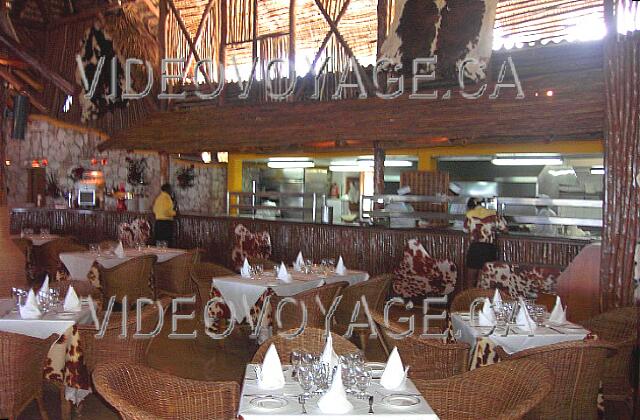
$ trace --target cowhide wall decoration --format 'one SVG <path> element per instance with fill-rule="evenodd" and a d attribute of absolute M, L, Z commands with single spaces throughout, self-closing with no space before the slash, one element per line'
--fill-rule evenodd
<path fill-rule="evenodd" d="M 82 121 L 96 120 L 105 114 L 127 106 L 129 101 L 121 99 L 121 94 L 125 87 L 125 81 L 122 60 L 119 56 L 116 68 L 118 73 L 115 98 L 110 98 L 111 88 L 111 62 L 113 57 L 117 57 L 111 36 L 103 30 L 100 24 L 94 24 L 87 32 L 81 43 L 80 55 L 86 77 L 90 86 L 93 81 L 100 57 L 105 57 L 104 65 L 99 77 L 94 95 L 89 99 L 85 98 L 86 93 L 79 70 L 76 70 L 76 82 L 84 87 L 80 96 L 80 103 L 82 110 Z"/>
<path fill-rule="evenodd" d="M 394 17 L 388 36 L 381 49 L 381 57 L 386 57 L 397 63 L 402 63 L 404 74 L 411 74 L 413 59 L 418 58 L 426 58 L 437 55 L 436 76 L 437 80 L 457 80 L 459 66 L 466 58 L 475 58 L 481 63 L 487 63 L 491 57 L 493 28 L 498 0 L 396 0 Z M 477 81 L 485 78 L 485 73 L 481 66 L 469 66 L 465 67 L 465 77 Z"/>

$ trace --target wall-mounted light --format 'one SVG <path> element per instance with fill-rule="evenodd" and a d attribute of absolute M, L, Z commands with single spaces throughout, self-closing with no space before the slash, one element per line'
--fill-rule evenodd
<path fill-rule="evenodd" d="M 211 152 L 202 152 L 201 157 L 202 161 L 206 164 L 207 164 L 211 163 L 212 159 L 212 155 Z"/>
<path fill-rule="evenodd" d="M 550 90 L 546 91 L 546 96 L 548 97 L 552 97 L 554 96 L 554 92 L 553 90 Z"/>
<path fill-rule="evenodd" d="M 73 103 L 73 98 L 71 95 L 67 95 L 67 96 L 63 105 L 63 110 L 62 108 L 63 113 L 68 113 Z"/>
<path fill-rule="evenodd" d="M 11 166 L 11 160 L 5 160 L 5 165 L 7 166 Z"/>
<path fill-rule="evenodd" d="M 227 152 L 217 152 L 216 156 L 217 158 L 218 163 L 228 163 L 229 159 L 229 153 Z"/>

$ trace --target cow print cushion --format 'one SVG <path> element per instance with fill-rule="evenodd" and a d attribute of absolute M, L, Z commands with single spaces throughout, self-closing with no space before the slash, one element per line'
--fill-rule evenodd
<path fill-rule="evenodd" d="M 519 297 L 523 297 L 535 300 L 540 292 L 554 294 L 557 279 L 561 271 L 559 268 L 551 267 L 540 267 L 506 263 L 504 262 L 490 262 L 485 264 L 480 274 L 478 286 L 482 288 L 497 288 L 509 293 L 514 298 Z"/>
<path fill-rule="evenodd" d="M 121 223 L 118 227 L 118 238 L 122 243 L 124 247 L 131 248 L 135 247 L 138 244 L 148 244 L 151 234 L 151 228 L 149 222 L 143 219 L 136 219 L 130 223 Z"/>
<path fill-rule="evenodd" d="M 408 241 L 404 251 L 404 257 L 399 267 L 395 272 L 395 279 L 392 286 L 395 295 L 405 298 L 416 299 L 420 299 L 429 296 L 442 296 L 450 294 L 454 291 L 457 280 L 457 268 L 454 263 L 446 259 L 439 260 L 431 257 L 422 245 L 416 238 Z"/>
<path fill-rule="evenodd" d="M 272 249 L 270 237 L 269 233 L 267 231 L 254 233 L 250 231 L 242 224 L 238 224 L 234 230 L 235 238 L 235 246 L 232 252 L 232 258 L 233 264 L 236 270 L 239 270 L 243 265 L 245 258 L 254 258 L 267 260 L 271 258 Z"/>

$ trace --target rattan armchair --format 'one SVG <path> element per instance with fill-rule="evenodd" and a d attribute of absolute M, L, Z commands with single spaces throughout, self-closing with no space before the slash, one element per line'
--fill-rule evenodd
<path fill-rule="evenodd" d="M 601 339 L 605 340 L 614 346 L 617 351 L 615 355 L 605 361 L 605 367 L 603 375 L 603 391 L 605 400 L 630 402 L 632 396 L 631 373 L 633 369 L 633 351 L 636 345 L 638 322 L 640 311 L 639 307 L 626 307 L 614 309 L 583 322 L 583 326 L 593 332 Z"/>
<path fill-rule="evenodd" d="M 153 298 L 153 292 L 150 286 L 153 282 L 154 266 L 157 260 L 157 255 L 144 255 L 131 259 L 111 268 L 106 268 L 100 265 L 98 266 L 100 283 L 106 302 L 112 296 L 116 296 L 116 301 L 121 304 L 123 296 L 127 296 L 129 306 L 134 305 L 137 299 L 141 297 L 148 298 Z"/>
<path fill-rule="evenodd" d="M 471 303 L 477 298 L 487 298 L 492 299 L 494 295 L 495 291 L 494 289 L 472 288 L 461 291 L 456 294 L 453 299 L 450 306 L 450 312 L 468 312 L 470 308 Z M 500 293 L 503 300 L 507 298 L 507 295 L 501 291 Z"/>
<path fill-rule="evenodd" d="M 325 310 L 329 310 L 334 298 L 339 295 L 342 289 L 348 286 L 348 282 L 336 282 L 306 291 L 291 297 L 296 300 L 296 304 L 285 304 L 282 309 L 280 319 L 283 325 L 278 325 L 276 314 L 277 308 L 279 304 L 285 297 L 273 296 L 271 300 L 274 333 L 281 330 L 299 329 L 302 319 L 301 301 L 305 304 L 307 315 L 307 320 L 306 327 L 319 328 L 321 329 L 325 327 L 325 314 L 320 308 L 317 301 L 319 300 Z"/>
<path fill-rule="evenodd" d="M 430 381 L 414 380 L 416 387 L 420 391 L 441 420 L 477 420 L 481 419 L 504 420 L 510 420 L 521 419 L 547 396 L 553 387 L 553 376 L 551 371 L 543 365 L 532 361 L 519 361 L 503 362 L 474 370 L 442 380 Z"/>
<path fill-rule="evenodd" d="M 227 420 L 236 419 L 236 411 L 239 404 L 239 385 L 235 382 L 207 382 L 181 378 L 144 366 L 122 363 L 101 364 L 93 373 L 93 380 L 96 391 L 110 404 L 116 409 L 124 420 L 151 420 L 166 419 L 195 420 L 212 419 Z"/>
<path fill-rule="evenodd" d="M 544 364 L 552 371 L 554 376 L 553 389 L 545 399 L 528 414 L 527 419 L 567 419 L 594 420 L 598 418 L 597 403 L 598 390 L 600 385 L 606 358 L 612 355 L 615 351 L 614 347 L 603 341 L 595 340 L 574 341 L 533 348 L 509 355 L 501 347 L 497 347 L 497 352 L 502 360 L 528 360 Z"/>
<path fill-rule="evenodd" d="M 15 420 L 28 404 L 35 399 L 37 403 L 42 419 L 48 419 L 43 400 L 43 368 L 50 348 L 57 339 L 58 335 L 53 335 L 44 340 L 23 335 L 4 332 L 0 332 L 0 379 L 0 418 L 7 418 L 11 420 Z"/>
<path fill-rule="evenodd" d="M 389 325 L 385 325 L 383 314 L 375 312 L 371 313 L 379 328 L 380 337 L 387 350 L 397 347 L 404 364 L 410 366 L 409 377 L 413 379 L 432 380 L 443 379 L 466 372 L 469 368 L 469 356 L 470 348 L 469 344 L 460 342 L 456 343 L 446 343 L 441 339 L 428 339 L 420 338 L 421 331 L 414 331 L 413 335 L 400 339 L 395 339 L 389 334 L 398 334 L 407 331 L 407 325 L 402 325 L 389 319 Z"/>
<path fill-rule="evenodd" d="M 110 316 L 109 323 L 102 338 L 95 338 L 97 332 L 94 325 L 77 325 L 84 354 L 85 363 L 89 371 L 93 371 L 98 364 L 104 362 L 109 363 L 120 361 L 142 364 L 145 360 L 147 351 L 152 339 L 142 338 L 133 338 L 136 331 L 136 311 L 132 310 L 127 313 L 127 337 L 121 337 L 122 331 L 122 312 L 113 312 Z M 141 333 L 150 333 L 158 324 L 158 308 L 154 305 L 148 305 L 143 308 L 141 318 Z M 166 298 L 161 301 L 163 308 L 167 307 L 170 300 Z M 98 316 L 100 322 L 103 322 L 104 314 Z"/>
<path fill-rule="evenodd" d="M 156 264 L 154 269 L 155 287 L 155 291 L 156 295 L 163 295 L 175 297 L 180 296 L 185 296 L 189 297 L 198 294 L 197 285 L 193 279 L 194 266 L 198 263 L 200 255 L 197 250 L 192 250 L 180 255 L 179 255 L 165 262 Z"/>
<path fill-rule="evenodd" d="M 87 247 L 77 242 L 74 238 L 68 237 L 64 237 L 55 239 L 33 249 L 34 263 L 37 271 L 45 273 L 49 275 L 50 279 L 54 279 L 60 263 L 59 257 L 60 253 L 86 251 Z"/>
<path fill-rule="evenodd" d="M 361 297 L 365 297 L 370 311 L 381 312 L 384 306 L 385 301 L 391 283 L 394 277 L 394 274 L 383 274 L 367 281 L 358 283 L 344 288 L 341 292 L 342 298 L 334 316 L 335 322 L 335 330 L 341 335 L 345 333 L 351 321 L 351 317 L 357 302 L 361 301 Z M 364 309 L 361 305 L 358 318 L 356 322 L 361 323 L 366 323 L 367 321 Z"/>
<path fill-rule="evenodd" d="M 323 351 L 326 341 L 324 334 L 326 330 L 317 328 L 305 328 L 302 334 L 292 339 L 288 339 L 280 335 L 275 335 L 263 343 L 258 349 L 253 357 L 251 363 L 257 364 L 262 362 L 270 345 L 273 344 L 278 352 L 281 362 L 286 364 L 290 363 L 290 355 L 292 351 L 296 350 L 315 354 L 319 354 Z M 339 335 L 331 332 L 333 348 L 337 355 L 341 355 L 359 352 L 359 349 L 351 342 Z M 289 330 L 284 333 L 291 334 L 297 330 Z"/>

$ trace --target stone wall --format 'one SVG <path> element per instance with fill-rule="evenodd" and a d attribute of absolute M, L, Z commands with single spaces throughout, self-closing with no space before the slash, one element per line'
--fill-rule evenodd
<path fill-rule="evenodd" d="M 180 211 L 185 212 L 192 212 L 206 214 L 222 214 L 226 212 L 227 173 L 226 166 L 212 164 L 212 165 L 194 164 L 195 176 L 194 184 L 192 187 L 183 189 L 178 185 L 177 176 L 177 171 L 181 168 L 190 166 L 193 164 L 183 161 L 172 161 L 170 166 L 171 176 L 171 181 L 179 207 Z"/>
<path fill-rule="evenodd" d="M 135 187 L 135 191 L 143 194 L 147 199 L 127 203 L 130 210 L 141 211 L 149 211 L 160 187 L 160 164 L 158 155 L 154 153 L 128 153 L 124 151 L 110 151 L 102 153 L 97 152 L 97 146 L 102 140 L 98 135 L 52 124 L 44 120 L 29 120 L 25 140 L 7 139 L 7 158 L 12 164 L 7 168 L 8 198 L 9 205 L 15 207 L 24 205 L 27 197 L 28 170 L 33 159 L 48 159 L 47 174 L 55 174 L 63 190 L 74 190 L 74 183 L 70 176 L 72 169 L 81 166 L 86 169 L 103 170 L 107 188 L 117 187 L 124 182 L 127 191 L 133 190 L 132 186 L 127 184 L 127 157 L 136 158 L 146 158 L 148 166 L 145 177 L 147 185 L 143 187 Z M 226 167 L 218 165 L 196 165 L 196 178 L 194 187 L 184 190 L 177 186 L 176 169 L 184 163 L 171 161 L 170 166 L 172 183 L 182 211 L 218 214 L 226 212 Z M 92 158 L 106 159 L 106 164 L 91 165 Z M 106 203 L 108 208 L 115 206 L 115 201 L 107 198 Z M 54 200 L 47 198 L 48 205 L 52 206 Z M 8 128 L 4 133 L 11 133 Z"/>

